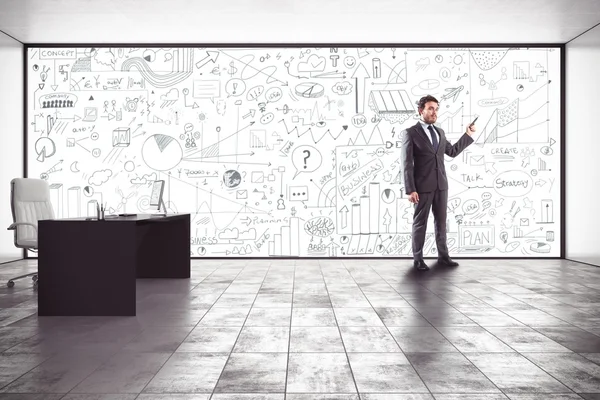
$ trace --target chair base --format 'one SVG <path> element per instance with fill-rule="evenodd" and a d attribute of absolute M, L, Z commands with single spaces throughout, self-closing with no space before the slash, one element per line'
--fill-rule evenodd
<path fill-rule="evenodd" d="M 32 276 L 32 280 L 34 283 L 34 287 L 37 287 L 38 283 L 38 271 L 31 273 L 12 278 L 7 282 L 7 287 L 11 288 L 15 285 L 14 281 L 18 279 L 24 278 L 30 276 Z"/>

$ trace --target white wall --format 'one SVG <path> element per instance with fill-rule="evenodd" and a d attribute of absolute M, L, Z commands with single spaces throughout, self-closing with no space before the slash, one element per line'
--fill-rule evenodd
<path fill-rule="evenodd" d="M 13 241 L 13 232 L 5 230 L 12 222 L 12 217 L 10 209 L 10 180 L 15 177 L 23 177 L 23 115 L 24 111 L 23 104 L 23 45 L 17 41 L 0 32 L 0 88 L 3 88 L 0 92 L 0 263 L 22 258 L 22 250 L 15 248 Z"/>
<path fill-rule="evenodd" d="M 600 86 L 600 77 L 597 68 L 600 63 L 600 25 L 566 45 L 566 201 L 566 258 L 600 266 L 600 243 L 598 231 L 600 220 L 598 201 L 600 194 L 600 157 L 598 150 L 600 139 L 597 126 L 599 112 L 597 96 Z"/>

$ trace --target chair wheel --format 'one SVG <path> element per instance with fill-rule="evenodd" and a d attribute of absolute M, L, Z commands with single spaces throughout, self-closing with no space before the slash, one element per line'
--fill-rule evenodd
<path fill-rule="evenodd" d="M 10 280 L 7 283 L 7 287 L 11 288 L 14 287 L 15 284 L 14 281 Z"/>
<path fill-rule="evenodd" d="M 32 280 L 34 283 L 38 281 L 38 275 L 34 275 L 32 278 Z"/>

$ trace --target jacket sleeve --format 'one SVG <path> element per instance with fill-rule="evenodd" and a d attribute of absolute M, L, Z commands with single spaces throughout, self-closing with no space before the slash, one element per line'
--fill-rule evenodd
<path fill-rule="evenodd" d="M 453 158 L 460 154 L 463 150 L 471 144 L 474 140 L 472 137 L 465 133 L 453 146 L 446 139 L 445 146 L 445 154 Z"/>
<path fill-rule="evenodd" d="M 408 130 L 404 130 L 403 133 L 402 145 L 402 149 L 401 153 L 403 170 L 405 193 L 409 194 L 413 192 L 416 192 L 416 188 L 414 178 L 414 165 L 413 144 L 412 139 L 409 134 Z"/>

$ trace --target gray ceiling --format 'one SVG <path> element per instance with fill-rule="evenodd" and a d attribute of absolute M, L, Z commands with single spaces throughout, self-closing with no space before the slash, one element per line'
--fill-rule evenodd
<path fill-rule="evenodd" d="M 105 0 L 101 1 L 81 0 L 0 0 L 0 30 L 24 43 L 330 43 L 565 43 L 600 23 L 600 0 L 428 0 L 419 2 L 402 0 L 223 0 L 204 1 L 178 0 Z"/>

